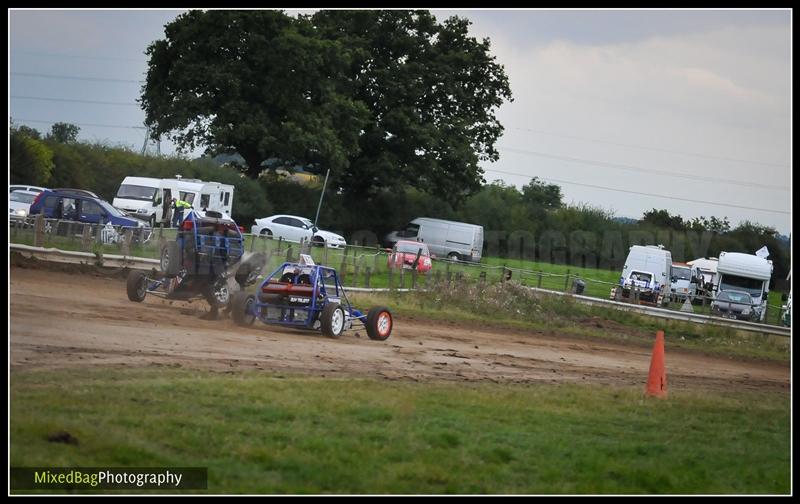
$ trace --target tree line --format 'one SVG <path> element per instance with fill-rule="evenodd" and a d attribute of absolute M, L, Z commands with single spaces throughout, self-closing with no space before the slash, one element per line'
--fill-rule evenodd
<path fill-rule="evenodd" d="M 651 209 L 637 222 L 621 222 L 609 211 L 588 205 L 565 205 L 560 187 L 535 178 L 521 188 L 495 181 L 484 185 L 457 204 L 415 188 L 389 188 L 359 197 L 328 187 L 319 217 L 319 227 L 342 233 L 352 243 L 379 245 L 383 236 L 390 231 L 401 229 L 412 219 L 423 216 L 481 224 L 485 230 L 485 255 L 616 270 L 622 267 L 630 244 L 662 244 L 671 251 L 675 261 L 687 261 L 699 257 L 718 256 L 720 251 L 753 253 L 766 244 L 774 264 L 774 282 L 782 286 L 790 267 L 789 247 L 775 229 L 751 221 L 732 226 L 726 217 L 704 217 L 687 220 L 664 209 Z M 256 218 L 282 213 L 314 218 L 323 183 L 300 184 L 274 170 L 266 170 L 256 179 L 245 176 L 236 167 L 218 164 L 211 158 L 154 157 L 142 155 L 129 149 L 76 142 L 77 127 L 60 123 L 46 136 L 27 126 L 12 126 L 10 133 L 10 182 L 55 187 L 73 187 L 89 189 L 111 202 L 125 176 L 169 178 L 179 174 L 185 177 L 219 181 L 235 186 L 233 217 L 248 229 Z"/>

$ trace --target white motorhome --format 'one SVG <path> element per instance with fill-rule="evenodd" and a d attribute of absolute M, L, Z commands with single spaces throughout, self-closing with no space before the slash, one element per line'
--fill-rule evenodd
<path fill-rule="evenodd" d="M 732 252 L 720 252 L 717 268 L 718 280 L 716 296 L 725 291 L 740 291 L 748 293 L 753 301 L 754 309 L 757 313 L 757 320 L 763 321 L 766 313 L 769 284 L 773 270 L 772 261 L 756 255 Z"/>
<path fill-rule="evenodd" d="M 630 247 L 621 275 L 618 286 L 611 289 L 611 299 L 630 300 L 635 292 L 639 301 L 659 305 L 668 304 L 670 297 L 670 280 L 672 264 L 671 252 L 660 245 L 651 245 L 645 246 L 635 245 Z"/>
<path fill-rule="evenodd" d="M 112 203 L 114 207 L 127 212 L 131 215 L 149 222 L 153 228 L 159 223 L 169 224 L 170 212 L 169 203 L 173 197 L 189 202 L 195 208 L 199 210 L 205 209 L 219 212 L 231 216 L 234 186 L 217 182 L 208 182 L 197 179 L 188 179 L 178 176 L 168 179 L 129 176 L 124 179 Z"/>
<path fill-rule="evenodd" d="M 406 225 L 405 230 L 391 233 L 384 239 L 390 247 L 400 239 L 416 240 L 427 244 L 430 252 L 436 256 L 445 257 L 451 260 L 460 260 L 476 262 L 481 261 L 484 236 L 483 227 L 479 225 L 431 218 L 421 217 L 413 220 Z"/>

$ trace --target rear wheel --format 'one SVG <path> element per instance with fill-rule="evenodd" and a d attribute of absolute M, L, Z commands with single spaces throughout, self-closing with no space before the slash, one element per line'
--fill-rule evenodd
<path fill-rule="evenodd" d="M 450 261 L 457 262 L 460 260 L 460 256 L 456 252 L 452 252 L 447 256 Z"/>
<path fill-rule="evenodd" d="M 272 239 L 273 235 L 270 229 L 263 229 L 260 231 L 260 235 L 263 236 L 264 236 L 269 239 Z"/>
<path fill-rule="evenodd" d="M 230 292 L 228 288 L 227 281 L 225 278 L 218 278 L 214 283 L 210 285 L 206 294 L 207 300 L 211 306 L 220 309 L 226 308 L 230 302 Z"/>
<path fill-rule="evenodd" d="M 144 272 L 138 271 L 131 271 L 128 276 L 127 283 L 127 294 L 130 301 L 141 302 L 145 299 L 146 293 L 146 276 Z"/>
<path fill-rule="evenodd" d="M 255 295 L 243 291 L 239 291 L 234 296 L 231 302 L 232 308 L 232 318 L 237 325 L 244 326 L 251 326 L 255 320 L 254 308 L 255 304 Z"/>
<path fill-rule="evenodd" d="M 339 338 L 344 331 L 345 319 L 345 314 L 343 309 L 339 304 L 330 302 L 325 305 L 320 315 L 321 329 L 322 333 L 327 336 L 333 338 Z"/>
<path fill-rule="evenodd" d="M 173 277 L 179 274 L 181 267 L 180 247 L 176 241 L 168 241 L 162 250 L 161 255 L 160 267 L 167 277 Z"/>
<path fill-rule="evenodd" d="M 318 236 L 314 236 L 312 239 L 312 245 L 318 247 L 324 247 L 326 243 L 324 239 L 322 237 Z"/>
<path fill-rule="evenodd" d="M 391 333 L 393 325 L 393 320 L 392 315 L 388 308 L 381 306 L 370 308 L 367 315 L 366 326 L 367 333 L 370 339 L 382 341 L 387 339 Z"/>

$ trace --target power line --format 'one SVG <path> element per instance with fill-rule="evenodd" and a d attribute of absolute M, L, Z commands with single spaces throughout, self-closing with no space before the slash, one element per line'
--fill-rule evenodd
<path fill-rule="evenodd" d="M 120 79 L 112 78 L 90 77 L 45 74 L 21 72 L 11 72 L 11 75 L 40 78 L 61 79 L 70 80 L 93 81 L 109 82 L 132 83 L 143 83 L 143 80 Z"/>
<path fill-rule="evenodd" d="M 768 162 L 747 160 L 710 155 L 698 153 L 694 153 L 670 149 L 629 144 L 603 140 L 593 139 L 589 138 L 559 134 L 526 128 L 512 127 L 509 129 L 531 132 L 539 134 L 554 136 L 578 140 L 635 148 L 645 150 L 649 150 L 703 158 L 752 164 L 788 168 L 787 164 Z"/>
<path fill-rule="evenodd" d="M 20 54 L 58 58 L 66 58 L 89 59 L 101 60 L 122 61 L 132 61 L 144 63 L 147 60 L 140 58 L 110 57 L 100 56 L 75 55 L 73 54 L 61 54 L 20 50 L 11 50 L 12 54 L 15 53 Z"/>
<path fill-rule="evenodd" d="M 99 101 L 87 100 L 73 99 L 61 98 L 39 97 L 23 96 L 15 95 L 11 95 L 11 98 L 16 99 L 41 100 L 44 101 L 69 102 L 94 104 L 111 105 L 138 106 L 138 103 L 122 102 L 115 102 Z"/>
<path fill-rule="evenodd" d="M 729 208 L 735 208 L 760 211 L 781 214 L 790 214 L 790 212 L 767 209 L 731 204 L 697 200 L 672 196 L 667 196 L 656 194 L 640 192 L 608 187 L 549 178 L 537 177 L 538 179 L 557 183 L 568 184 L 606 190 L 647 196 L 666 199 L 684 201 L 688 202 L 712 205 Z M 525 177 L 531 179 L 535 178 L 530 175 L 492 169 L 485 169 L 485 171 Z"/>
<path fill-rule="evenodd" d="M 789 191 L 787 187 L 737 180 L 723 179 L 699 175 L 680 173 L 675 173 L 668 171 L 643 168 L 629 165 L 563 156 L 556 155 L 504 146 L 498 146 L 498 148 L 517 153 L 547 158 L 579 163 L 601 166 L 630 171 L 637 173 L 648 173 L 652 174 L 686 179 L 696 181 L 704 181 L 736 185 L 751 188 L 755 187 L 772 190 Z"/>
<path fill-rule="evenodd" d="M 143 126 L 136 126 L 114 125 L 103 124 L 89 123 L 84 123 L 68 122 L 71 124 L 78 126 L 91 127 L 112 128 L 133 129 L 137 129 L 146 130 L 147 128 Z M 54 124 L 57 122 L 63 122 L 61 121 L 52 121 L 31 119 L 19 118 L 14 118 L 15 121 L 35 123 Z"/>

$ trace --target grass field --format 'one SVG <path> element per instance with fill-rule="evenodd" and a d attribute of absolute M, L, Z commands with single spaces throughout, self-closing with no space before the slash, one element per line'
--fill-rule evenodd
<path fill-rule="evenodd" d="M 390 382 L 371 380 L 313 378 L 250 372 L 235 374 L 156 368 L 131 370 L 107 369 L 14 372 L 11 377 L 10 461 L 12 466 L 200 466 L 209 468 L 209 493 L 492 494 L 784 494 L 790 491 L 790 402 L 786 393 L 750 393 L 742 391 L 675 393 L 667 400 L 644 399 L 639 388 Z M 48 434 L 64 430 L 79 440 L 77 445 L 47 442 Z"/>

